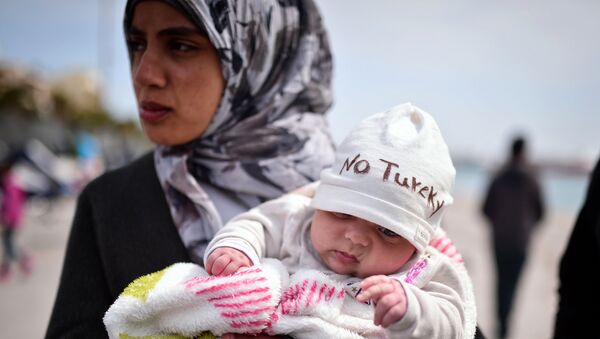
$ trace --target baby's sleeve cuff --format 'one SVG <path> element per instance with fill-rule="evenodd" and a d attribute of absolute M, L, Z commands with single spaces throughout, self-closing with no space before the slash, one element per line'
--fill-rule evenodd
<path fill-rule="evenodd" d="M 256 265 L 260 263 L 260 258 L 252 246 L 246 241 L 242 239 L 236 238 L 231 238 L 218 242 L 215 246 L 210 248 L 205 252 L 204 259 L 205 264 L 209 255 L 215 250 L 222 247 L 228 247 L 236 249 L 242 252 L 252 261 L 253 265 Z"/>

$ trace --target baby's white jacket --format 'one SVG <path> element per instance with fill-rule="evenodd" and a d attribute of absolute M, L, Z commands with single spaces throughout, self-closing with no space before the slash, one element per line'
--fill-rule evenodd
<path fill-rule="evenodd" d="M 386 329 L 389 338 L 445 338 L 470 339 L 474 337 L 476 322 L 476 311 L 472 286 L 470 279 L 463 264 L 456 262 L 429 245 L 423 253 L 416 255 L 398 272 L 392 276 L 402 284 L 407 296 L 407 312 L 401 320 Z M 291 274 L 306 269 L 312 269 L 324 272 L 330 277 L 347 285 L 357 285 L 359 278 L 337 275 L 326 267 L 312 246 L 309 237 L 309 232 L 314 210 L 310 205 L 311 198 L 296 194 L 287 194 L 278 199 L 267 202 L 233 219 L 218 232 L 208 246 L 205 255 L 205 261 L 209 254 L 219 247 L 233 247 L 243 252 L 255 263 L 261 262 L 259 258 L 266 257 L 279 259 Z M 373 319 L 373 307 L 369 307 L 370 313 L 363 315 Z M 355 298 L 351 293 L 347 293 L 347 298 Z"/>

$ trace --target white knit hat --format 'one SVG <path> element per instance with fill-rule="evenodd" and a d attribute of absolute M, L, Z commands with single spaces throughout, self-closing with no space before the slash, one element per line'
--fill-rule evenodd
<path fill-rule="evenodd" d="M 362 121 L 352 130 L 337 149 L 335 161 L 332 167 L 322 171 L 320 184 L 311 205 L 318 209 L 348 214 L 367 220 L 384 227 L 400 235 L 410 241 L 419 252 L 423 251 L 437 228 L 446 209 L 453 201 L 450 192 L 454 183 L 455 172 L 447 146 L 434 119 L 427 113 L 409 103 L 407 103 L 373 115 Z"/>

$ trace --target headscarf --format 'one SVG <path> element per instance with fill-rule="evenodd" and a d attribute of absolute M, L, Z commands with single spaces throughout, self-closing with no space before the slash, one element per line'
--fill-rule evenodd
<path fill-rule="evenodd" d="M 324 115 L 332 103 L 331 83 L 332 61 L 327 35 L 317 8 L 311 0 L 163 0 L 179 10 L 207 34 L 220 57 L 222 71 L 226 84 L 219 106 L 207 130 L 198 138 L 186 144 L 170 147 L 158 145 L 155 154 L 156 168 L 179 233 L 193 260 L 200 263 L 207 243 L 222 226 L 222 220 L 212 201 L 199 183 L 207 183 L 220 189 L 233 199 L 244 202 L 249 207 L 316 180 L 321 170 L 333 163 L 333 144 Z M 127 31 L 131 23 L 134 6 L 142 0 L 131 0 L 127 2 L 124 25 Z"/>

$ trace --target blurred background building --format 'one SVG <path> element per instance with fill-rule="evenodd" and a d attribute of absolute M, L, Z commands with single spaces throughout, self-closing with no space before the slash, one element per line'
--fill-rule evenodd
<path fill-rule="evenodd" d="M 40 72 L 17 63 L 4 60 L 0 64 L 0 158 L 15 153 L 20 154 L 16 174 L 30 195 L 66 194 L 75 193 L 87 182 L 105 170 L 123 165 L 141 151 L 150 148 L 134 120 L 117 121 L 105 107 L 102 101 L 102 90 L 98 78 L 93 71 L 81 72 L 68 72 L 52 78 Z"/>

